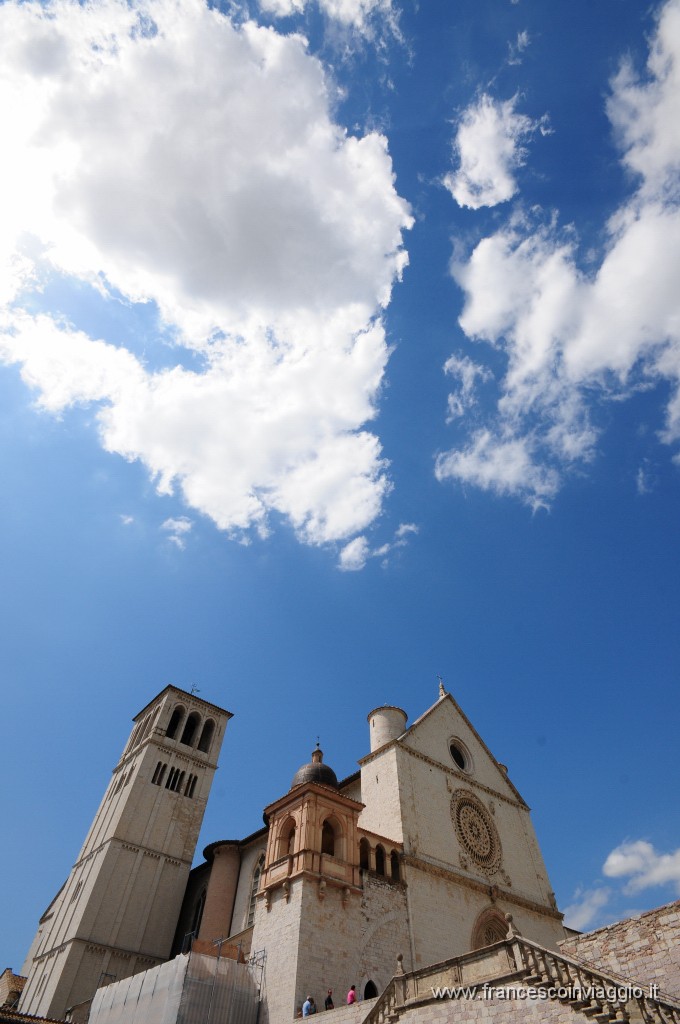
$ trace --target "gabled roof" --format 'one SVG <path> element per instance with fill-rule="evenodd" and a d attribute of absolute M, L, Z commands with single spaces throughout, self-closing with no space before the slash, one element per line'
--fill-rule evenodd
<path fill-rule="evenodd" d="M 472 723 L 449 692 L 444 692 L 435 703 L 416 719 L 393 743 L 403 744 L 404 739 L 418 731 L 424 722 L 436 713 L 445 702 L 449 702 L 473 735 L 496 768 L 503 781 L 510 789 L 517 799 L 524 807 L 528 807 L 521 795 L 508 776 L 506 772 L 490 750 Z M 373 754 L 361 759 L 360 764 L 368 760 Z M 387 744 L 379 750 L 384 750 L 392 744 Z"/>

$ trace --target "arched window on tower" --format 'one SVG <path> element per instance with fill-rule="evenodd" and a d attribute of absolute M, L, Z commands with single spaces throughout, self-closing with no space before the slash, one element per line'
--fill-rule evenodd
<path fill-rule="evenodd" d="M 384 876 L 386 872 L 385 869 L 385 851 L 381 844 L 377 844 L 375 852 L 375 867 L 376 873 Z"/>
<path fill-rule="evenodd" d="M 359 846 L 359 854 L 360 868 L 366 870 L 369 868 L 370 862 L 370 846 L 367 838 L 363 837 L 360 841 Z"/>
<path fill-rule="evenodd" d="M 335 830 L 331 823 L 328 819 L 323 822 L 322 833 L 321 852 L 330 856 L 334 856 L 335 854 L 336 839 Z"/>
<path fill-rule="evenodd" d="M 258 860 L 252 878 L 251 889 L 246 927 L 249 928 L 254 924 L 254 920 L 256 905 L 256 898 L 260 888 L 261 877 L 265 859 L 263 853 Z"/>
<path fill-rule="evenodd" d="M 295 841 L 296 829 L 296 824 L 294 818 L 289 817 L 282 826 L 279 835 L 276 856 L 277 859 L 293 854 Z"/>
<path fill-rule="evenodd" d="M 400 881 L 400 870 L 399 857 L 397 851 L 392 851 L 390 857 L 390 872 L 392 880 L 396 881 Z"/>
<path fill-rule="evenodd" d="M 198 750 L 202 752 L 208 753 L 210 749 L 215 727 L 215 723 L 212 719 L 208 719 L 204 724 L 198 746 Z"/>
<path fill-rule="evenodd" d="M 171 739 L 175 738 L 180 724 L 184 716 L 185 710 L 181 705 L 177 705 L 173 710 L 166 733 L 167 738 Z"/>
<path fill-rule="evenodd" d="M 192 712 L 188 717 L 184 728 L 180 742 L 185 745 L 193 746 L 195 738 L 200 721 L 200 715 L 196 712 Z"/>

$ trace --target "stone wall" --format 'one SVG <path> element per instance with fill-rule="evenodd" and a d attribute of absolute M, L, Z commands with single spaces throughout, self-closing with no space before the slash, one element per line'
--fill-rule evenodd
<path fill-rule="evenodd" d="M 585 960 L 605 971 L 628 978 L 643 985 L 657 984 L 661 991 L 676 999 L 680 998 L 680 901 L 670 904 L 583 935 L 568 939 L 559 945 L 564 954 L 580 960 Z"/>
<path fill-rule="evenodd" d="M 323 1004 L 319 1008 L 320 1012 L 324 1014 L 323 1018 L 317 1024 L 362 1024 L 377 1001 L 377 998 L 368 999 L 349 1005 L 338 1005 L 346 1000 L 346 993 L 337 994 L 333 992 L 336 1003 L 335 1009 L 331 1011 L 323 1011 Z"/>

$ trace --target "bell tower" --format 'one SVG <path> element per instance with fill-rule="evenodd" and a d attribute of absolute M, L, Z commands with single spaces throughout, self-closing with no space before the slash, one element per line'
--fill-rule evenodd
<path fill-rule="evenodd" d="M 62 1018 L 69 1007 L 92 998 L 97 987 L 109 981 L 120 980 L 167 960 L 226 726 L 232 714 L 174 686 L 168 686 L 135 716 L 133 728 L 72 871 L 43 917 L 22 973 L 29 975 L 19 1006 L 24 1014 Z"/>
<path fill-rule="evenodd" d="M 268 842 L 255 915 L 252 949 L 267 950 L 267 1009 L 269 1021 L 291 1020 L 309 992 L 323 993 L 334 984 L 334 974 L 338 969 L 337 949 L 352 944 L 359 925 L 362 889 L 359 849 L 358 817 L 364 805 L 340 792 L 335 772 L 324 762 L 318 743 L 310 763 L 302 766 L 295 775 L 288 793 L 265 809 L 265 819 L 269 824 Z"/>

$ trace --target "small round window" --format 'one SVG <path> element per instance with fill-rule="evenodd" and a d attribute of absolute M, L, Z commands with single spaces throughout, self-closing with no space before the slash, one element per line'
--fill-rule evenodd
<path fill-rule="evenodd" d="M 452 760 L 458 769 L 467 773 L 470 773 L 472 769 L 472 761 L 469 752 L 463 743 L 458 738 L 452 738 L 449 742 L 449 752 Z"/>

